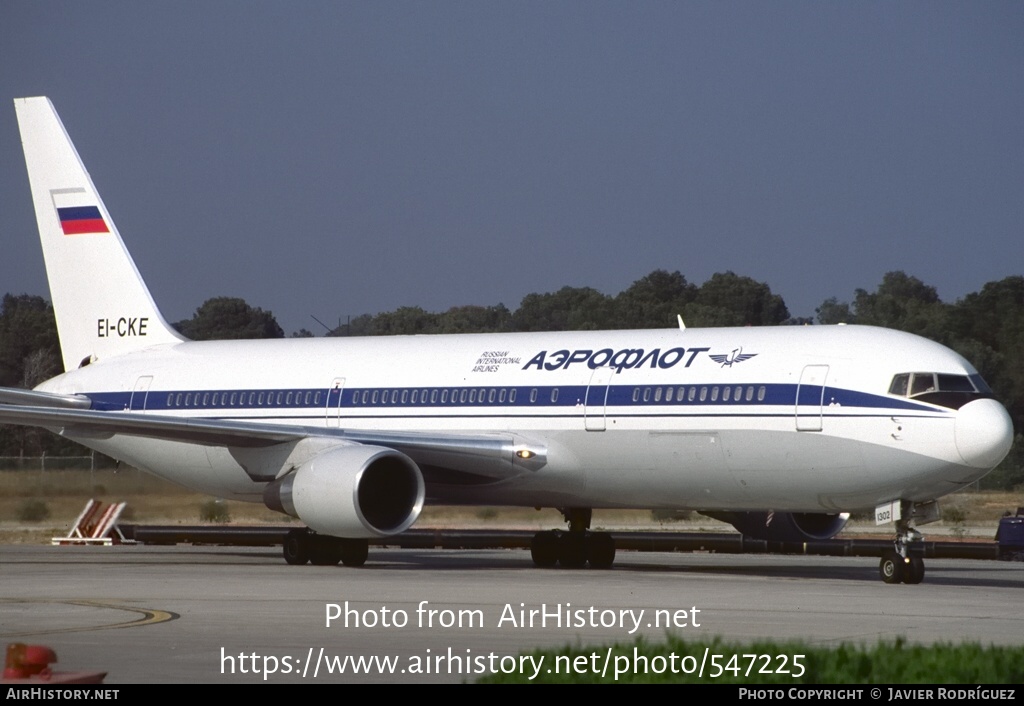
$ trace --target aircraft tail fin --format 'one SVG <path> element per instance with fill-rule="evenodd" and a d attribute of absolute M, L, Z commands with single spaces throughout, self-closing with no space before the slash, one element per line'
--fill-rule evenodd
<path fill-rule="evenodd" d="M 76 150 L 49 99 L 44 97 L 14 99 L 60 341 L 65 370 L 70 371 L 89 361 L 122 354 L 159 344 L 184 340 L 161 316 Z"/>

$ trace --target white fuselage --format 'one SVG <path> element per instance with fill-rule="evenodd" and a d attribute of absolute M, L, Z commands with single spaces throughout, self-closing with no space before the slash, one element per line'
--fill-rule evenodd
<path fill-rule="evenodd" d="M 967 377 L 978 374 L 963 358 L 943 346 L 908 334 L 868 326 L 792 327 L 496 334 L 194 342 L 165 345 L 98 361 L 45 383 L 39 390 L 89 395 L 95 408 L 146 414 L 387 432 L 488 435 L 545 448 L 546 463 L 508 478 L 470 482 L 425 468 L 428 500 L 435 502 L 539 506 L 623 507 L 834 512 L 868 508 L 897 499 L 925 501 L 953 492 L 991 469 L 985 449 L 1004 445 L 1012 432 L 1004 409 L 991 399 L 978 399 L 956 409 L 888 393 L 895 374 L 929 372 Z M 123 435 L 73 436 L 88 446 L 182 484 L 220 496 L 259 501 L 264 484 L 248 475 L 228 448 Z M 976 430 L 994 426 L 989 438 L 978 440 Z"/>

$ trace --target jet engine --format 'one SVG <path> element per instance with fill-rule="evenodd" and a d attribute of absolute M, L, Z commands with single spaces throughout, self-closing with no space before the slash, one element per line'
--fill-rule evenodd
<path fill-rule="evenodd" d="M 830 539 L 841 531 L 849 519 L 849 513 L 830 514 L 822 513 L 724 512 L 705 512 L 704 514 L 730 524 L 747 537 L 769 541 L 802 543 L 810 541 Z"/>
<path fill-rule="evenodd" d="M 264 491 L 264 502 L 270 508 L 299 518 L 310 528 L 319 534 L 355 539 L 390 536 L 408 529 L 419 516 L 424 503 L 425 487 L 421 472 L 415 463 L 405 455 L 393 449 L 375 446 L 352 444 L 331 449 L 302 464 L 293 472 L 269 484 Z"/>

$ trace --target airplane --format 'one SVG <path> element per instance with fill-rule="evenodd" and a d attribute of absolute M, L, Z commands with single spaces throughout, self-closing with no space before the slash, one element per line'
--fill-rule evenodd
<path fill-rule="evenodd" d="M 689 509 L 729 522 L 746 535 L 770 540 L 803 542 L 836 536 L 852 512 L 873 509 L 879 522 L 896 522 L 894 546 L 880 559 L 879 572 L 886 583 L 920 583 L 925 575 L 916 526 L 939 518 L 936 500 L 981 478 L 1007 455 L 1012 441 L 1012 420 L 973 366 L 943 345 L 907 333 L 860 325 L 686 329 L 671 329 L 189 342 L 164 320 L 48 97 L 15 99 L 15 103 L 65 369 L 33 390 L 0 389 L 0 422 L 43 427 L 145 471 L 214 496 L 261 503 L 304 522 L 285 537 L 283 556 L 291 564 L 362 566 L 368 559 L 368 539 L 397 535 L 414 525 L 425 503 L 558 508 L 569 527 L 536 533 L 530 555 L 539 567 L 608 569 L 615 560 L 615 544 L 609 533 L 589 530 L 594 508 Z"/>

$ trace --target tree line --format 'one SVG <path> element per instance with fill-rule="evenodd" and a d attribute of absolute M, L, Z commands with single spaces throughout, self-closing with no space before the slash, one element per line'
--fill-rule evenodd
<path fill-rule="evenodd" d="M 324 335 L 345 336 L 648 328 L 674 327 L 680 314 L 688 327 L 834 324 L 839 323 L 875 325 L 911 332 L 951 347 L 973 363 L 1008 409 L 1018 432 L 1009 458 L 982 482 L 989 488 L 1011 488 L 1024 482 L 1024 364 L 1024 276 L 1013 276 L 990 283 L 954 303 L 941 302 L 935 288 L 901 271 L 887 273 L 873 293 L 859 288 L 849 302 L 829 297 L 816 310 L 816 319 L 791 317 L 782 297 L 773 293 L 768 285 L 731 272 L 717 273 L 698 287 L 678 271 L 655 270 L 616 295 L 607 295 L 591 288 L 564 287 L 556 292 L 527 294 L 514 312 L 502 304 L 458 306 L 443 312 L 429 312 L 419 307 L 402 307 L 385 313 L 359 315 Z M 0 306 L 0 386 L 29 388 L 60 372 L 60 355 L 52 308 L 42 297 L 6 294 Z M 285 334 L 271 312 L 251 306 L 240 298 L 220 297 L 205 301 L 191 318 L 173 324 L 177 330 L 192 340 L 282 338 Z M 81 454 L 81 448 L 46 432 L 18 427 L 0 427 L 0 455 Z M 314 336 L 303 328 L 292 337 Z"/>

